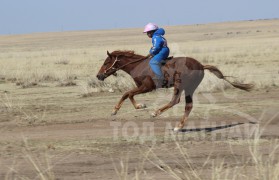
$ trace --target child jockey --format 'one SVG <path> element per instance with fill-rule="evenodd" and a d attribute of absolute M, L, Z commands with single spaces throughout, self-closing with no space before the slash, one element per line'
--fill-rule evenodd
<path fill-rule="evenodd" d="M 156 83 L 157 88 L 161 88 L 163 84 L 164 76 L 161 70 L 161 65 L 162 61 L 166 59 L 169 55 L 169 49 L 167 45 L 167 40 L 162 36 L 165 34 L 165 30 L 163 28 L 159 28 L 156 24 L 150 23 L 149 23 L 145 26 L 144 31 L 144 33 L 147 33 L 148 38 L 152 38 L 152 41 L 153 47 L 150 49 L 149 54 L 152 58 L 149 63 L 150 66 L 152 70 L 156 76 L 154 80 L 153 78 L 155 85 Z"/>

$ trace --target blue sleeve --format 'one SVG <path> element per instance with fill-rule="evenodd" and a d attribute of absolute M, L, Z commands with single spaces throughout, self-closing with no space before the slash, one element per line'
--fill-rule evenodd
<path fill-rule="evenodd" d="M 152 55 L 156 55 L 157 54 L 161 51 L 162 47 L 162 46 L 164 42 L 162 38 L 163 37 L 157 36 L 153 38 L 152 39 L 153 47 L 151 48 L 149 53 Z"/>

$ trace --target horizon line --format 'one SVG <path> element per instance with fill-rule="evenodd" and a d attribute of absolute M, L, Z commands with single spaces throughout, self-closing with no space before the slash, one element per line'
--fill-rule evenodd
<path fill-rule="evenodd" d="M 142 27 L 120 27 L 118 28 L 105 28 L 87 29 L 73 30 L 49 31 L 42 31 L 26 33 L 19 33 L 11 34 L 13 33 L 5 34 L 0 34 L 0 37 L 9 36 L 13 36 L 30 35 L 40 34 L 55 33 L 61 33 L 74 32 L 78 32 L 99 31 L 108 31 L 119 30 L 123 30 L 128 29 L 126 30 L 133 29 L 138 29 Z M 167 25 L 162 25 L 166 27 L 183 26 L 202 25 L 216 24 L 227 23 L 241 22 L 250 21 L 262 21 L 275 20 L 279 20 L 279 18 L 259 18 L 261 19 L 256 19 L 238 20 L 233 21 L 229 20 L 227 21 L 211 22 L 203 23 L 185 24 Z"/>

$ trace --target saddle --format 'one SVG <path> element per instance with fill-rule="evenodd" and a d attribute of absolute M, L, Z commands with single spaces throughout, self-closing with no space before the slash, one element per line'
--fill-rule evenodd
<path fill-rule="evenodd" d="M 173 56 L 169 56 L 171 57 L 168 57 L 161 62 L 161 65 L 164 66 L 167 62 L 168 61 L 173 59 Z"/>

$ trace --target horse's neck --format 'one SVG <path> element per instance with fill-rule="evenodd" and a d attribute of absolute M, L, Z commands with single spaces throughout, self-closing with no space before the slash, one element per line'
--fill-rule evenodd
<path fill-rule="evenodd" d="M 143 60 L 139 61 L 136 60 L 138 59 L 127 59 L 126 61 L 121 64 L 121 66 L 124 66 L 121 69 L 132 76 L 134 76 L 133 73 L 134 75 L 134 70 L 140 68 L 138 67 L 142 67 L 142 64 L 146 64 L 148 60 L 148 59 Z"/>

